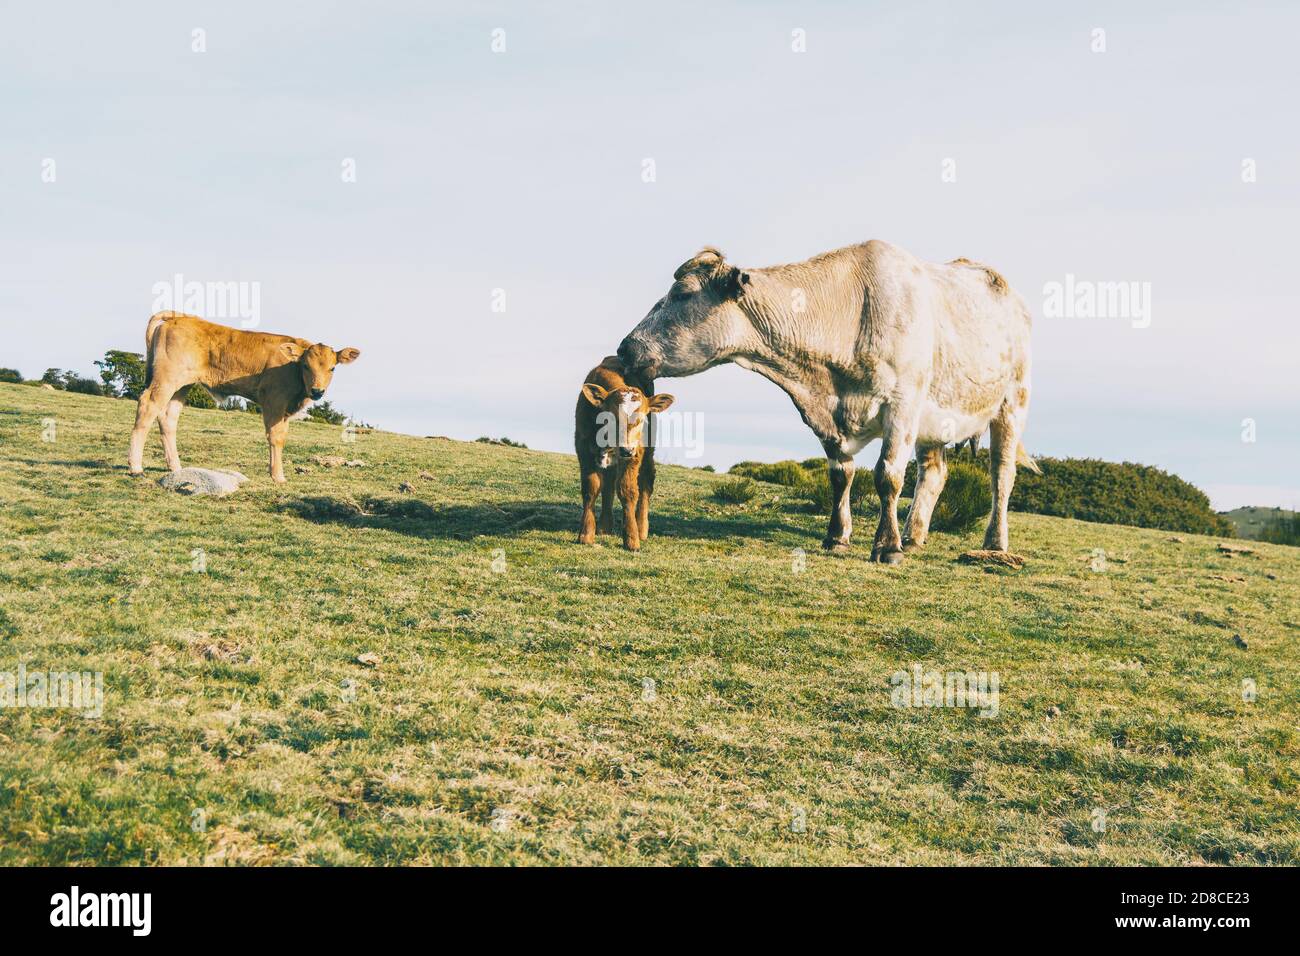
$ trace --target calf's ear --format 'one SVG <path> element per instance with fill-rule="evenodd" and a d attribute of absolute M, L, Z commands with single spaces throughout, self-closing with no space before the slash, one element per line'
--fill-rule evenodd
<path fill-rule="evenodd" d="M 282 355 L 290 361 L 298 361 L 304 353 L 304 349 L 296 343 L 292 342 L 285 342 L 280 347 Z"/>
<path fill-rule="evenodd" d="M 649 410 L 652 414 L 664 411 L 674 403 L 675 399 L 673 395 L 664 393 L 656 395 L 648 399 Z"/>
<path fill-rule="evenodd" d="M 359 350 L 353 347 L 348 347 L 336 352 L 337 363 L 344 364 L 350 363 L 359 357 L 360 353 Z"/>
<path fill-rule="evenodd" d="M 608 390 L 594 383 L 585 383 L 582 389 L 582 394 L 591 405 L 599 407 L 608 395 Z"/>

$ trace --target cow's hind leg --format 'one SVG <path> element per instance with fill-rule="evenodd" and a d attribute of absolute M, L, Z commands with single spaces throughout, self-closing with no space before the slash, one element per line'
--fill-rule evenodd
<path fill-rule="evenodd" d="M 159 417 L 158 422 L 167 466 L 170 471 L 175 472 L 182 468 L 176 442 L 177 426 L 179 417 L 184 406 L 183 396 L 186 389 L 181 389 L 175 393 L 168 403 L 166 408 Z"/>
<path fill-rule="evenodd" d="M 910 456 L 915 438 L 915 416 L 891 408 L 887 413 L 880 456 L 874 470 L 875 486 L 880 499 L 881 512 L 871 557 L 873 561 L 889 564 L 898 564 L 902 559 L 902 546 L 897 515 L 897 505 L 903 484 L 907 460 Z"/>
<path fill-rule="evenodd" d="M 156 379 L 140 396 L 138 401 L 136 421 L 130 437 L 128 457 L 128 468 L 131 475 L 139 475 L 143 473 L 143 451 L 148 432 L 156 419 L 165 414 L 170 397 L 176 392 L 178 386 L 166 384 Z"/>
<path fill-rule="evenodd" d="M 1015 414 L 1009 403 L 1004 403 L 990 425 L 990 474 L 992 486 L 992 508 L 983 546 L 986 550 L 1007 551 L 1009 546 L 1007 518 L 1008 504 L 1015 478 L 1018 438 Z"/>
<path fill-rule="evenodd" d="M 943 489 L 947 470 L 944 446 L 940 445 L 924 449 L 917 455 L 918 468 L 913 500 L 909 509 L 903 539 L 903 551 L 911 551 L 923 547 L 928 537 L 928 531 L 934 507 Z"/>
<path fill-rule="evenodd" d="M 595 506 L 597 497 L 601 494 L 602 476 L 600 469 L 583 470 L 581 477 L 582 513 L 578 539 L 579 543 L 588 544 L 595 544 L 596 528 Z"/>

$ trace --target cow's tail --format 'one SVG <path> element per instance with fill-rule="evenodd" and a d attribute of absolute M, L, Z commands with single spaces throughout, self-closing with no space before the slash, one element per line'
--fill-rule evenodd
<path fill-rule="evenodd" d="M 172 317 L 176 313 L 170 312 L 159 312 L 150 317 L 147 325 L 145 338 L 146 342 L 146 368 L 144 388 L 148 389 L 152 382 L 154 366 L 154 357 L 157 335 L 159 330 L 166 320 Z"/>
<path fill-rule="evenodd" d="M 1042 475 L 1042 471 L 1036 462 L 1026 451 L 1021 443 L 1017 440 L 1016 451 L 1016 462 L 1019 467 L 1023 467 L 1035 474 Z"/>

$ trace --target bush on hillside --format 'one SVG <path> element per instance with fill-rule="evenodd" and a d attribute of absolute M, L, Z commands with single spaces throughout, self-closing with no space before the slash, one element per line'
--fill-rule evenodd
<path fill-rule="evenodd" d="M 748 477 L 737 477 L 732 479 L 722 481 L 715 485 L 712 492 L 714 498 L 725 503 L 738 504 L 747 502 L 753 499 L 758 493 L 758 485 Z"/>
<path fill-rule="evenodd" d="M 799 487 L 808 482 L 810 476 L 808 471 L 797 462 L 789 460 L 769 464 L 757 462 L 739 462 L 729 470 L 729 474 L 790 487 Z"/>
<path fill-rule="evenodd" d="M 1294 546 L 1300 546 L 1300 511 L 1280 514 L 1268 520 L 1260 531 L 1258 540 L 1273 543 Z"/>
<path fill-rule="evenodd" d="M 218 407 L 216 401 L 208 390 L 199 384 L 192 384 L 186 391 L 184 400 L 186 405 L 192 408 L 209 409 L 214 409 Z"/>
<path fill-rule="evenodd" d="M 930 528 L 935 531 L 955 533 L 964 533 L 974 527 L 989 515 L 992 504 L 990 479 L 986 469 L 982 469 L 969 461 L 958 460 L 948 464 L 947 476 L 944 487 L 932 513 Z"/>
<path fill-rule="evenodd" d="M 105 394 L 130 399 L 138 399 L 145 387 L 146 365 L 144 357 L 140 354 L 118 350 L 108 350 L 102 360 L 97 360 L 93 363 L 99 368 Z"/>
<path fill-rule="evenodd" d="M 873 470 L 859 467 L 855 472 L 850 489 L 850 506 L 854 512 L 872 511 L 878 508 L 875 492 Z M 814 477 L 805 485 L 805 496 L 815 512 L 829 517 L 833 504 L 828 469 L 822 474 Z"/>
<path fill-rule="evenodd" d="M 10 368 L 0 368 L 0 382 L 18 384 L 23 383 L 23 378 L 18 370 Z"/>
<path fill-rule="evenodd" d="M 1154 467 L 1131 463 L 1115 463 L 1092 459 L 1044 459 L 1037 459 L 1044 475 L 1035 475 L 1023 468 L 1018 470 L 1010 502 L 1010 509 L 1089 521 L 1231 537 L 1235 532 L 1230 522 L 1213 511 L 1205 494 L 1184 480 Z"/>
<path fill-rule="evenodd" d="M 1009 506 L 1012 511 L 1030 512 L 1102 523 L 1120 524 L 1229 537 L 1234 533 L 1231 522 L 1213 511 L 1205 494 L 1186 481 L 1151 466 L 1086 459 L 1041 459 L 1037 459 L 1044 474 L 1040 476 L 1019 467 Z M 826 459 L 814 458 L 801 462 L 742 462 L 732 468 L 731 473 L 793 485 L 798 475 L 788 466 L 797 465 L 811 483 L 802 486 L 817 512 L 829 514 L 830 498 Z M 957 464 L 988 474 L 990 452 L 985 447 L 972 459 L 967 452 L 948 452 L 949 475 Z M 855 477 L 853 495 L 855 508 L 869 497 L 871 468 L 860 466 Z M 914 495 L 916 464 L 908 463 L 901 496 L 908 499 Z M 981 508 L 986 517 L 991 503 L 987 493 Z M 1285 529 L 1275 532 L 1285 536 Z"/>

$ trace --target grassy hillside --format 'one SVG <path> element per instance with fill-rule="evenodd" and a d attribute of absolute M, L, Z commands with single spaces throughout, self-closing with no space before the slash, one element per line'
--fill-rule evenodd
<path fill-rule="evenodd" d="M 1232 523 L 1238 536 L 1249 539 L 1258 539 L 1265 526 L 1270 522 L 1283 517 L 1290 518 L 1296 512 L 1276 507 L 1261 507 L 1249 506 L 1222 513 L 1224 518 Z"/>
<path fill-rule="evenodd" d="M 0 863 L 1074 863 L 1300 863 L 1300 607 L 1300 552 L 1263 544 L 1252 556 L 1222 556 L 1210 538 L 1013 514 L 1012 545 L 1029 563 L 1014 575 L 955 563 L 981 536 L 935 535 L 927 551 L 895 569 L 868 564 L 867 527 L 853 556 L 831 559 L 818 550 L 824 522 L 772 487 L 747 505 L 720 505 L 708 493 L 720 476 L 662 468 L 649 543 L 635 556 L 605 537 L 597 547 L 576 546 L 577 472 L 572 456 L 377 433 L 343 444 L 339 428 L 299 422 L 291 425 L 286 488 L 268 482 L 260 424 L 253 415 L 190 410 L 181 417 L 180 448 L 186 464 L 241 468 L 253 481 L 228 500 L 189 499 L 160 490 L 161 448 L 151 435 L 145 479 L 130 480 L 123 464 L 132 403 L 0 384 L 0 669 L 103 671 L 106 700 L 99 719 L 66 710 L 0 709 Z M 967 708 L 893 708 L 890 675 L 914 667 L 998 673 L 998 714 L 986 718 Z M 365 461 L 363 468 L 325 467 L 310 460 L 326 454 Z M 55 441 L 42 441 L 43 420 L 53 418 Z"/>

